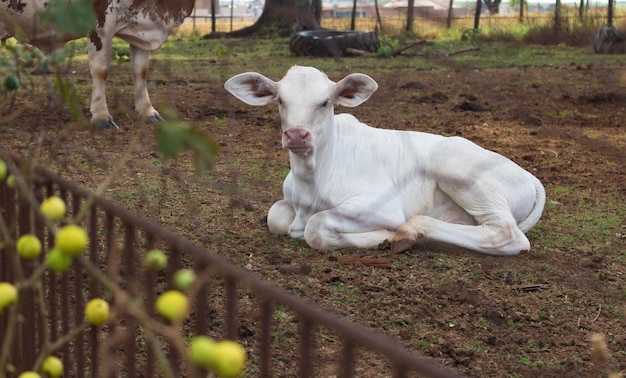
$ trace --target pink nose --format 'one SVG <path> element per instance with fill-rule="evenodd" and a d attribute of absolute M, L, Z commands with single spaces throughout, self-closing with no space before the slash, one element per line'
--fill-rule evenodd
<path fill-rule="evenodd" d="M 308 130 L 301 128 L 292 128 L 284 131 L 284 139 L 286 143 L 286 147 L 290 149 L 295 148 L 295 149 L 302 148 L 310 146 L 311 136 L 310 132 Z"/>

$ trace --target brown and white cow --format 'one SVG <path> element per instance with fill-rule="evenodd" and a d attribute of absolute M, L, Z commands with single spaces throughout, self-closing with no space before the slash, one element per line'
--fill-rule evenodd
<path fill-rule="evenodd" d="M 224 87 L 238 99 L 250 105 L 258 106 L 277 103 L 282 121 L 282 146 L 289 151 L 291 169 L 283 184 L 283 198 L 273 204 L 268 213 L 267 221 L 270 232 L 305 240 L 313 248 L 323 250 L 351 247 L 374 248 L 387 239 L 395 253 L 426 243 L 450 245 L 494 255 L 514 255 L 530 249 L 530 242 L 524 234 L 534 226 L 540 218 L 546 200 L 544 187 L 536 177 L 505 157 L 482 148 L 466 139 L 419 132 L 378 129 L 362 123 L 350 114 L 334 114 L 334 105 L 353 107 L 365 102 L 379 86 L 368 75 L 353 73 L 335 83 L 316 68 L 295 66 L 278 82 L 254 72 L 243 73 L 230 78 Z"/>
<path fill-rule="evenodd" d="M 90 108 L 92 123 L 105 128 L 117 127 L 108 110 L 105 91 L 106 80 L 110 69 L 112 40 L 114 36 L 129 42 L 135 88 L 135 110 L 149 122 L 158 122 L 162 119 L 151 103 L 147 89 L 147 78 L 149 58 L 151 52 L 159 48 L 168 37 L 172 29 L 180 25 L 193 10 L 194 0 L 93 0 L 93 7 L 96 17 L 96 24 L 94 29 L 88 36 L 89 65 L 92 78 L 92 96 Z M 11 35 L 16 36 L 21 42 L 35 46 L 45 53 L 50 53 L 63 46 L 66 42 L 83 37 L 83 35 L 59 35 L 54 26 L 39 24 L 37 14 L 48 5 L 49 0 L 1 0 L 0 5 L 0 21 Z"/>

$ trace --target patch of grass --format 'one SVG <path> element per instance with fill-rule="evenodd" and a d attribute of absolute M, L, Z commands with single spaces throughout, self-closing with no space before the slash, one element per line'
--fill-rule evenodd
<path fill-rule="evenodd" d="M 481 352 L 483 349 L 484 348 L 481 341 L 475 340 L 471 341 L 470 341 L 464 344 L 465 349 L 476 352 Z"/>
<path fill-rule="evenodd" d="M 583 239 L 588 248 L 593 249 L 608 250 L 616 235 L 623 226 L 626 218 L 626 205 L 620 202 L 610 193 L 602 198 L 592 197 L 591 193 L 578 191 L 575 187 L 555 186 L 548 195 L 558 201 L 572 201 L 572 197 L 580 209 L 576 212 L 561 212 L 562 206 L 558 204 L 546 206 L 551 216 L 542 219 L 528 235 L 534 239 L 540 239 L 544 247 L 557 248 L 564 250 L 576 250 Z"/>
<path fill-rule="evenodd" d="M 430 345 L 428 341 L 424 338 L 422 337 L 423 338 L 415 339 L 417 338 L 412 338 L 409 342 L 409 344 L 415 348 L 427 351 L 430 349 Z"/>

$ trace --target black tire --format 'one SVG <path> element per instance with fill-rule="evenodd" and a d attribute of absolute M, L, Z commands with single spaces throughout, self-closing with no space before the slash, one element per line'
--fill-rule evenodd
<path fill-rule="evenodd" d="M 373 31 L 348 31 L 326 30 L 314 30 L 312 31 L 304 31 L 293 34 L 291 38 L 289 47 L 291 52 L 298 56 L 337 57 L 351 55 L 347 51 L 348 47 L 373 53 L 376 53 L 380 45 L 377 33 Z"/>
<path fill-rule="evenodd" d="M 598 30 L 593 43 L 594 52 L 600 54 L 622 54 L 626 53 L 626 36 L 618 31 L 618 29 L 613 26 L 604 26 Z"/>

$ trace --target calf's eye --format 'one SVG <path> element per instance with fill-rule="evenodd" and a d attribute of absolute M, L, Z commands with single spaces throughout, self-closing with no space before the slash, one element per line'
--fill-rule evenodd
<path fill-rule="evenodd" d="M 326 108 L 328 105 L 329 101 L 327 100 L 323 102 L 320 106 L 320 108 Z"/>

